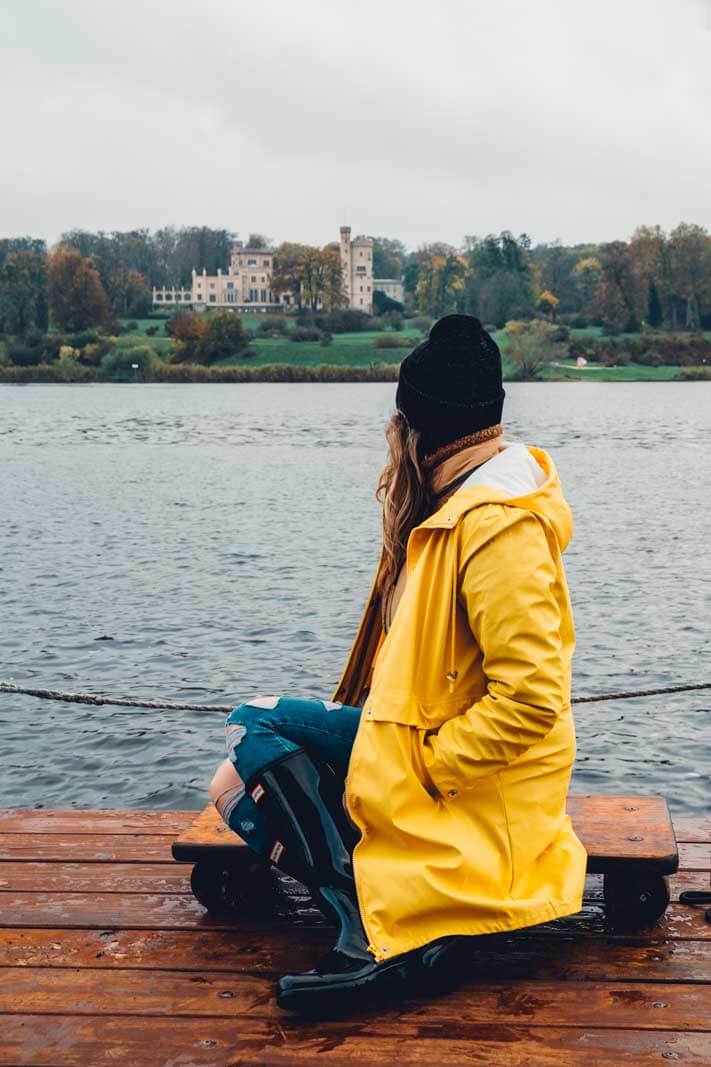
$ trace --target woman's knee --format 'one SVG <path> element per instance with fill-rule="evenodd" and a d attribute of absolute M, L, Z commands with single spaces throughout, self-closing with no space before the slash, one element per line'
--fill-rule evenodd
<path fill-rule="evenodd" d="M 210 798 L 222 816 L 227 807 L 236 795 L 244 792 L 244 785 L 234 765 L 229 759 L 225 759 L 218 767 L 211 782 L 209 790 Z"/>

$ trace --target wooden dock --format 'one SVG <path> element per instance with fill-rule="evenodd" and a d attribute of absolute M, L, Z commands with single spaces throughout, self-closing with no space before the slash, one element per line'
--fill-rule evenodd
<path fill-rule="evenodd" d="M 711 819 L 676 819 L 675 827 L 680 846 L 680 872 L 672 878 L 672 902 L 660 927 L 644 933 L 624 936 L 605 929 L 597 878 L 590 877 L 585 911 L 578 916 L 510 935 L 481 939 L 472 956 L 472 978 L 458 990 L 434 1001 L 410 1000 L 389 1009 L 326 1022 L 303 1021 L 278 1010 L 273 999 L 273 979 L 288 969 L 307 969 L 329 945 L 329 930 L 298 895 L 270 920 L 215 921 L 191 896 L 188 867 L 171 859 L 171 841 L 193 820 L 195 812 L 135 811 L 51 811 L 16 809 L 0 812 L 0 1066 L 20 1064 L 87 1067 L 104 1064 L 150 1067 L 238 1064 L 359 1064 L 485 1065 L 658 1064 L 666 1061 L 711 1065 L 711 929 L 703 910 L 678 903 L 679 891 L 711 886 Z"/>

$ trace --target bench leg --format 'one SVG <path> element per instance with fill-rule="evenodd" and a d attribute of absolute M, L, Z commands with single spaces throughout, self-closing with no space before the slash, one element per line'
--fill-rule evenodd
<path fill-rule="evenodd" d="M 604 877 L 604 896 L 606 919 L 611 926 L 618 929 L 636 929 L 653 926 L 666 910 L 670 900 L 669 880 L 664 876 L 632 871 L 608 872 Z"/>
<path fill-rule="evenodd" d="M 278 883 L 270 865 L 253 855 L 246 856 L 239 862 L 204 860 L 196 863 L 191 872 L 191 888 L 195 897 L 211 915 L 233 916 L 242 915 L 256 917 L 269 915 L 273 910 L 278 893 Z"/>

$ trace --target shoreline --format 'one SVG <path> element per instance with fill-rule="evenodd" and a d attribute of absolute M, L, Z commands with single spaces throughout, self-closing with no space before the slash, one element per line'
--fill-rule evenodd
<path fill-rule="evenodd" d="M 221 385 L 274 383 L 279 384 L 340 384 L 397 383 L 397 365 L 373 368 L 323 364 L 310 367 L 302 365 L 273 364 L 252 368 L 218 368 L 214 370 L 203 368 L 195 372 L 123 380 L 90 374 L 73 379 L 64 377 L 47 368 L 37 375 L 37 368 L 13 368 L 14 373 L 8 373 L 8 368 L 0 368 L 0 385 L 19 386 L 54 384 L 59 385 L 87 385 L 108 384 L 117 385 L 204 384 Z M 504 384 L 530 383 L 535 384 L 585 382 L 606 382 L 619 384 L 711 382 L 711 376 L 687 377 L 677 374 L 673 376 L 648 376 L 624 377 L 610 372 L 619 368 L 606 368 L 606 373 L 586 374 L 560 374 L 524 379 L 503 377 Z M 599 368 L 581 368 L 595 370 Z"/>

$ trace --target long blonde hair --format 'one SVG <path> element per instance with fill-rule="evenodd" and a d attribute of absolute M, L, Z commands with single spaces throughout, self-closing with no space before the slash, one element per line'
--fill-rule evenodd
<path fill-rule="evenodd" d="M 378 592 L 384 597 L 393 586 L 405 558 L 407 542 L 411 530 L 423 520 L 429 512 L 432 501 L 427 470 L 423 462 L 421 433 L 409 427 L 404 415 L 396 410 L 387 426 L 385 434 L 389 452 L 386 464 L 380 476 L 375 496 L 382 505 L 383 555 L 383 565 L 378 584 Z"/>

